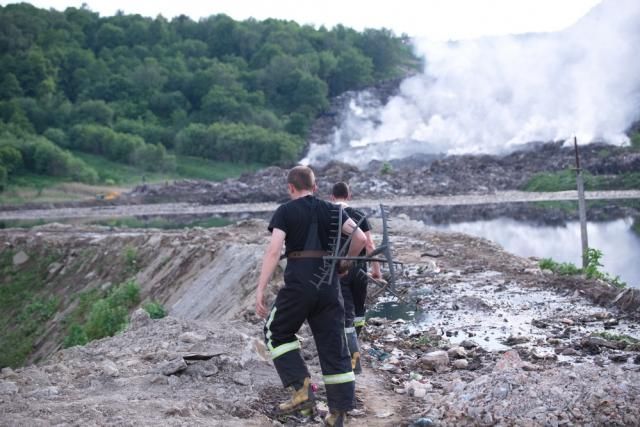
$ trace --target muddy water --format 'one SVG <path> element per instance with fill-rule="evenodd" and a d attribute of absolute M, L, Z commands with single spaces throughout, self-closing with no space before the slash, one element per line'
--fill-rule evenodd
<path fill-rule="evenodd" d="M 570 222 L 563 226 L 539 226 L 504 218 L 485 221 L 476 221 L 434 226 L 438 229 L 455 231 L 486 238 L 499 244 L 506 250 L 517 255 L 527 257 L 551 258 L 559 262 L 568 262 L 581 266 L 580 227 L 579 222 Z M 640 287 L 640 236 L 632 231 L 633 219 L 629 217 L 613 221 L 603 222 L 589 222 L 587 228 L 590 247 L 598 249 L 603 253 L 601 270 L 613 276 L 618 276 L 630 286 Z"/>
<path fill-rule="evenodd" d="M 561 341 L 570 346 L 589 334 L 604 332 L 602 317 L 606 310 L 587 301 L 577 294 L 565 295 L 541 289 L 525 289 L 505 279 L 502 273 L 494 271 L 487 271 L 463 277 L 455 273 L 446 273 L 439 278 L 446 283 L 446 289 L 424 285 L 417 287 L 409 287 L 409 293 L 403 296 L 404 302 L 390 295 L 379 300 L 368 312 L 367 317 L 382 317 L 399 322 L 406 322 L 403 334 L 407 336 L 418 336 L 434 328 L 452 344 L 460 344 L 467 339 L 473 341 L 489 352 L 508 350 L 514 345 L 534 351 L 539 358 L 551 357 L 569 361 L 577 361 L 575 357 L 554 356 L 554 345 Z M 611 332 L 637 337 L 640 332 L 635 322 L 619 319 Z M 555 342 L 550 337 L 557 338 Z"/>

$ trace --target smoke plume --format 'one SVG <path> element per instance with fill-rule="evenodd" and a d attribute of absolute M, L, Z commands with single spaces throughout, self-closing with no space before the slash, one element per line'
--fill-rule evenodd
<path fill-rule="evenodd" d="M 629 143 L 624 133 L 632 122 L 640 117 L 640 56 L 637 49 L 640 44 L 640 0 L 608 0 L 598 5 L 571 27 L 561 32 L 500 37 L 445 43 L 414 40 L 416 51 L 426 60 L 423 72 L 403 81 L 397 94 L 384 105 L 368 92 L 357 93 L 342 114 L 342 120 L 329 144 L 312 144 L 305 163 L 319 164 L 333 159 L 361 165 L 373 159 L 386 160 L 419 154 L 506 153 L 518 145 L 529 142 L 565 140 L 575 135 L 580 143 L 603 141 L 618 145 Z"/>

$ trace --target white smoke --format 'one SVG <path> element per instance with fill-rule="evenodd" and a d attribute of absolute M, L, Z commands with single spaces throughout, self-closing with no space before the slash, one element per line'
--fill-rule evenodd
<path fill-rule="evenodd" d="M 312 145 L 305 162 L 316 164 L 334 159 L 361 165 L 373 159 L 386 160 L 405 157 L 418 153 L 504 153 L 525 142 L 565 140 L 576 135 L 580 144 L 597 140 L 619 145 L 629 143 L 624 132 L 640 115 L 640 0 L 608 0 L 599 5 L 569 29 L 555 33 L 486 38 L 468 41 L 440 43 L 417 40 L 413 41 L 418 53 L 425 58 L 426 65 L 422 74 L 406 79 L 400 86 L 399 94 L 383 105 L 368 93 L 361 93 L 352 100 L 330 144 Z"/>

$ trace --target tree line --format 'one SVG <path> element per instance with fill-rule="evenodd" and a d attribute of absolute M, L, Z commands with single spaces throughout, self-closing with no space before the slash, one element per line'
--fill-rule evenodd
<path fill-rule="evenodd" d="M 339 25 L 331 29 L 272 19 L 236 21 L 222 14 L 195 21 L 183 15 L 170 20 L 118 13 L 114 16 L 103 17 L 84 6 L 60 11 L 39 9 L 26 3 L 0 6 L 0 186 L 13 174 L 27 171 L 93 182 L 100 180 L 95 171 L 71 153 L 75 150 L 103 156 L 109 159 L 138 166 L 145 170 L 169 170 L 175 166 L 174 153 L 232 162 L 286 163 L 295 160 L 303 147 L 305 136 L 313 119 L 327 108 L 330 97 L 405 73 L 415 62 L 405 36 L 398 37 L 387 29 L 370 29 L 360 32 Z"/>

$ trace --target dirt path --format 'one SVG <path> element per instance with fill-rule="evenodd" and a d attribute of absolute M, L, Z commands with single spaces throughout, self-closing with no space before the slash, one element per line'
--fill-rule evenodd
<path fill-rule="evenodd" d="M 399 425 L 403 422 L 402 409 L 406 403 L 401 395 L 397 394 L 391 390 L 387 390 L 386 385 L 387 381 L 380 373 L 372 368 L 364 367 L 361 375 L 357 376 L 356 387 L 356 397 L 361 398 L 364 403 L 365 417 L 352 417 L 348 425 L 387 426 L 394 426 Z"/>
<path fill-rule="evenodd" d="M 0 220 L 40 220 L 92 218 L 96 219 L 121 217 L 220 214 L 257 213 L 275 211 L 277 203 L 250 203 L 215 205 L 205 205 L 189 203 L 162 203 L 160 204 L 122 205 L 44 209 L 0 211 Z M 569 191 L 546 193 L 537 193 L 512 191 L 491 194 L 426 197 L 425 196 L 399 197 L 384 199 L 367 199 L 353 200 L 353 207 L 376 207 L 380 204 L 396 207 L 407 206 L 443 206 L 489 204 L 550 201 L 577 200 L 577 191 Z M 591 200 L 618 199 L 640 199 L 640 190 L 629 190 L 627 191 L 595 191 L 586 193 L 586 199 Z"/>

